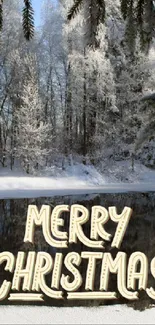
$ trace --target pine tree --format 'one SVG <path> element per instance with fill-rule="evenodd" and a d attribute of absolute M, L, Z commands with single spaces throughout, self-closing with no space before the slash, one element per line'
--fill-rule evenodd
<path fill-rule="evenodd" d="M 0 0 L 0 31 L 2 29 L 3 21 L 3 0 Z"/>
<path fill-rule="evenodd" d="M 130 44 L 132 38 L 134 39 L 138 36 L 140 37 L 141 41 L 142 48 L 147 50 L 154 36 L 155 20 L 155 2 L 152 0 L 121 0 L 121 10 L 123 18 L 127 21 L 127 32 L 129 43 Z M 88 15 L 87 22 L 87 26 L 90 27 L 89 32 L 90 32 L 93 24 L 89 25 L 93 16 L 93 12 L 95 12 L 96 19 L 94 21 L 95 25 L 105 21 L 106 13 L 107 9 L 106 0 L 74 0 L 72 6 L 69 8 L 67 16 L 69 21 L 73 19 L 80 9 L 85 7 L 87 11 Z M 31 0 L 24 0 L 23 17 L 23 29 L 26 40 L 30 40 L 34 34 L 34 13 Z M 2 29 L 3 21 L 3 0 L 0 0 L 0 30 Z"/>
<path fill-rule="evenodd" d="M 127 21 L 127 26 L 126 31 L 127 39 L 133 51 L 133 46 L 137 37 L 140 37 L 141 41 L 141 45 L 143 49 L 148 51 L 150 45 L 154 34 L 155 22 L 155 2 L 152 0 L 121 0 L 121 10 L 123 18 Z M 82 7 L 88 5 L 90 9 L 90 12 L 92 12 L 93 8 L 97 8 L 98 13 L 96 16 L 96 21 L 101 21 L 102 16 L 102 22 L 104 21 L 106 16 L 107 6 L 106 0 L 92 0 L 90 4 L 88 0 L 74 0 L 72 7 L 68 10 L 68 19 L 69 21 L 74 18 L 74 17 Z M 87 23 L 89 26 L 89 21 L 92 17 L 90 13 Z"/>
<path fill-rule="evenodd" d="M 18 125 L 16 137 L 17 137 L 17 144 L 15 152 L 17 160 L 19 159 L 24 170 L 28 173 L 32 173 L 40 167 L 45 165 L 46 158 L 49 154 L 48 143 L 51 140 L 50 135 L 50 128 L 48 124 L 43 123 L 42 104 L 39 96 L 38 87 L 36 81 L 35 73 L 31 64 L 31 74 L 25 83 L 21 100 L 22 100 L 22 104 L 16 112 L 17 125 Z"/>
<path fill-rule="evenodd" d="M 29 40 L 33 37 L 34 33 L 34 12 L 32 7 L 31 0 L 24 0 L 24 3 L 25 5 L 23 9 L 23 27 L 24 35 L 27 40 Z"/>
<path fill-rule="evenodd" d="M 27 40 L 29 40 L 33 37 L 34 33 L 34 11 L 32 5 L 32 1 L 30 0 L 24 0 L 23 17 L 23 29 L 24 35 Z M 0 0 L 0 31 L 2 30 L 3 24 L 3 0 Z"/>

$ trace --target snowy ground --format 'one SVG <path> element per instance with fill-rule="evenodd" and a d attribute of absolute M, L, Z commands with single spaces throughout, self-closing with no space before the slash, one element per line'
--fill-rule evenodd
<path fill-rule="evenodd" d="M 122 192 L 135 191 L 155 191 L 155 170 L 151 170 L 140 164 L 135 164 L 135 170 L 132 171 L 130 163 L 126 161 L 114 163 L 115 165 L 109 164 L 107 168 L 102 174 L 92 166 L 85 166 L 82 164 L 77 164 L 70 166 L 64 171 L 62 169 L 54 167 L 49 168 L 44 172 L 44 176 L 36 177 L 24 175 L 21 171 L 17 169 L 13 171 L 11 171 L 6 168 L 0 169 L 0 198 L 14 198 L 47 197 L 59 195 L 79 195 L 89 194 Z"/>
<path fill-rule="evenodd" d="M 0 307 L 0 324 L 155 324 L 155 308 L 144 310 L 146 311 L 141 312 L 128 307 L 126 306 L 116 305 L 114 306 L 109 306 L 93 308 L 72 308 L 74 307 L 68 308 L 30 307 L 20 307 L 6 306 Z"/>

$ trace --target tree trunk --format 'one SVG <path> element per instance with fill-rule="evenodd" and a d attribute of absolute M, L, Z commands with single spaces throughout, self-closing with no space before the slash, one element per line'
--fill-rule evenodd
<path fill-rule="evenodd" d="M 87 97 L 86 80 L 86 71 L 84 71 L 84 82 L 83 89 L 84 93 L 83 100 L 83 163 L 86 164 L 86 159 L 85 159 L 87 152 L 87 123 L 86 119 L 87 113 Z M 84 51 L 84 59 L 85 57 L 85 49 Z"/>

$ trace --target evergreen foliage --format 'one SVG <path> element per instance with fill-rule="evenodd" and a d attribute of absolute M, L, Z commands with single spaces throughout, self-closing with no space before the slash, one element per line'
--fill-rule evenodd
<path fill-rule="evenodd" d="M 0 30 L 1 32 L 3 21 L 3 0 L 0 0 Z"/>
<path fill-rule="evenodd" d="M 24 0 L 25 7 L 23 9 L 23 27 L 24 35 L 27 40 L 29 40 L 33 37 L 34 33 L 34 12 L 32 7 L 31 0 Z"/>
<path fill-rule="evenodd" d="M 120 4 L 122 16 L 126 23 L 126 31 L 127 41 L 132 52 L 134 51 L 136 38 L 139 37 L 141 42 L 141 46 L 143 50 L 148 50 L 153 37 L 154 30 L 155 26 L 155 2 L 152 0 L 120 0 Z M 69 10 L 68 15 L 68 19 L 69 21 L 74 18 L 83 5 L 90 1 L 86 0 L 74 0 L 74 4 L 72 6 Z M 105 18 L 106 11 L 105 0 L 95 0 L 95 6 L 101 11 L 104 18 Z M 89 6 L 91 8 L 93 0 Z"/>
<path fill-rule="evenodd" d="M 148 50 L 153 37 L 155 25 L 155 4 L 153 0 L 120 0 L 120 6 L 123 19 L 126 21 L 126 34 L 128 43 L 132 52 L 135 45 L 135 41 L 138 36 L 141 42 L 141 46 L 143 50 Z M 87 9 L 89 12 L 89 19 L 91 19 L 91 13 L 95 7 L 97 8 L 96 19 L 97 23 L 104 22 L 107 9 L 106 0 L 92 0 L 90 3 L 89 0 L 74 0 L 72 5 L 69 9 L 67 15 L 68 21 L 71 21 L 77 14 L 85 5 L 90 5 Z M 23 28 L 25 39 L 29 40 L 33 37 L 34 33 L 34 12 L 31 0 L 24 0 L 23 17 Z M 0 0 L 0 30 L 2 29 L 3 21 L 3 0 Z"/>
<path fill-rule="evenodd" d="M 31 0 L 24 0 L 23 17 L 23 29 L 24 35 L 26 40 L 30 40 L 33 37 L 34 33 L 34 11 L 33 9 Z M 0 31 L 2 30 L 3 24 L 3 0 L 0 0 Z"/>
<path fill-rule="evenodd" d="M 83 3 L 83 0 L 74 0 L 74 3 L 70 9 L 68 13 L 68 20 L 69 20 L 73 19 L 78 12 L 80 8 Z"/>

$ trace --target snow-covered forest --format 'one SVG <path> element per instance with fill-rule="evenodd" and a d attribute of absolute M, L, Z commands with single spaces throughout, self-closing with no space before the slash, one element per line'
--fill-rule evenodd
<path fill-rule="evenodd" d="M 13 170 L 16 166 L 21 167 L 24 172 L 30 175 L 40 173 L 55 166 L 62 170 L 78 163 L 82 165 L 92 165 L 104 174 L 110 165 L 117 163 L 127 162 L 133 172 L 137 162 L 148 167 L 155 167 L 155 101 L 147 100 L 147 95 L 155 92 L 155 50 L 154 41 L 143 49 L 142 42 L 142 36 L 138 31 L 132 12 L 132 6 L 129 10 L 128 19 L 124 20 L 121 10 L 121 4 L 119 0 L 105 0 L 106 8 L 105 20 L 102 19 L 102 13 L 91 1 L 87 1 L 70 21 L 66 19 L 74 0 L 60 0 L 56 2 L 51 0 L 42 0 L 41 25 L 35 29 L 35 34 L 32 40 L 27 41 L 24 37 L 21 21 L 22 17 L 22 0 L 5 0 L 3 6 L 3 26 L 0 36 L 0 161 L 1 169 L 6 168 Z"/>

